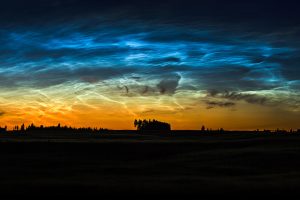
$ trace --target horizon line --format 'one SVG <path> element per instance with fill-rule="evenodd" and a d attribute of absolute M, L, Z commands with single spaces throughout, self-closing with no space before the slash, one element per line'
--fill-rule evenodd
<path fill-rule="evenodd" d="M 95 126 L 78 126 L 80 127 L 68 125 L 63 125 L 59 123 L 55 125 L 51 125 L 47 126 L 40 124 L 42 125 L 36 125 L 33 123 L 31 123 L 26 126 L 25 127 L 25 123 L 20 124 L 22 125 L 13 125 L 9 128 L 8 126 L 4 125 L 0 125 L 0 129 L 3 128 L 7 130 L 5 131 L 20 131 L 20 129 L 16 130 L 16 127 L 20 128 L 23 124 L 26 131 L 32 125 L 36 128 L 62 128 L 81 129 L 92 129 L 96 130 L 115 131 L 139 131 L 136 129 L 113 129 Z M 205 131 L 201 130 L 200 126 L 199 129 L 171 129 L 170 131 L 204 131 L 202 132 L 209 131 L 221 131 L 219 130 L 234 132 L 252 132 L 269 131 L 273 132 L 280 131 L 295 131 L 300 130 L 300 126 L 299 128 L 274 128 L 270 129 L 266 128 L 262 128 L 244 129 L 226 129 L 221 127 L 219 128 L 205 128 Z"/>

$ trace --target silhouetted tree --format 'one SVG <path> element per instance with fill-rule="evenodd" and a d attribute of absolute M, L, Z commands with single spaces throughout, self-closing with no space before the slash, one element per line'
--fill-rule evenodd
<path fill-rule="evenodd" d="M 137 129 L 137 130 L 141 130 L 142 129 L 143 121 L 139 119 L 140 120 L 136 120 L 135 118 L 134 125 Z"/>
<path fill-rule="evenodd" d="M 22 124 L 20 130 L 22 132 L 26 131 L 25 130 L 25 126 L 26 125 Z"/>
<path fill-rule="evenodd" d="M 134 122 L 134 126 L 138 129 L 136 130 L 143 131 L 154 131 L 163 130 L 170 131 L 171 129 L 171 125 L 167 123 L 158 121 L 153 119 L 154 120 L 145 120 L 147 119 L 141 120 L 136 120 L 135 118 Z"/>
<path fill-rule="evenodd" d="M 205 126 L 203 125 L 201 129 L 202 132 L 205 132 Z"/>

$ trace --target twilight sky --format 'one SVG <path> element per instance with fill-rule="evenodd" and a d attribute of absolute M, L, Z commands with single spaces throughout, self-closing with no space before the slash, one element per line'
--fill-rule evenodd
<path fill-rule="evenodd" d="M 27 123 L 54 125 L 58 123 L 75 126 L 91 126 L 115 129 L 133 129 L 133 119 L 138 118 L 154 118 L 172 123 L 172 129 L 199 129 L 202 124 L 212 128 L 241 129 L 272 128 L 299 128 L 300 110 L 300 4 L 295 1 L 272 1 L 264 0 L 240 1 L 236 0 L 222 1 L 213 0 L 195 1 L 188 0 L 150 1 L 134 0 L 128 1 L 104 0 L 100 1 L 86 0 L 32 0 L 24 1 L 10 0 L 0 2 L 0 125 L 12 126 L 16 124 Z"/>

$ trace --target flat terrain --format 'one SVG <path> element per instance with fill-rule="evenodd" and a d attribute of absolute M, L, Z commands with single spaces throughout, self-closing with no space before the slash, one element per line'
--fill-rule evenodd
<path fill-rule="evenodd" d="M 281 195 L 288 196 L 300 193 L 300 135 L 268 135 L 248 133 L 227 133 L 216 135 L 205 135 L 194 132 L 180 132 L 169 135 L 155 135 L 147 134 L 143 135 L 127 132 L 115 132 L 107 134 L 92 136 L 74 135 L 70 136 L 53 134 L 49 135 L 37 135 L 15 136 L 8 134 L 0 136 L 0 195 L 37 195 L 44 196 L 61 195 L 66 196 L 70 195 L 83 196 L 95 195 L 102 196 L 135 196 L 143 198 L 158 195 L 186 196 L 194 194 L 199 196 L 232 195 L 241 195 L 245 197 L 256 195 Z"/>

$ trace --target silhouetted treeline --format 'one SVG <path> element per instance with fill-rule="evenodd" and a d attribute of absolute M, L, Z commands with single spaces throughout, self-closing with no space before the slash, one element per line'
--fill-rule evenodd
<path fill-rule="evenodd" d="M 90 128 L 92 127 L 84 128 L 77 128 L 65 126 L 61 126 L 59 123 L 57 126 L 52 126 L 46 127 L 42 125 L 40 126 L 36 126 L 33 124 L 30 125 L 26 127 L 23 123 L 19 128 L 19 126 L 15 126 L 11 132 L 16 134 L 20 134 L 41 133 L 64 133 L 69 134 L 67 133 L 74 134 L 88 134 L 99 133 L 107 131 L 109 129 L 97 128 Z M 8 132 L 7 129 L 7 127 L 3 128 L 0 127 L 0 133 L 4 133 Z"/>
<path fill-rule="evenodd" d="M 256 129 L 257 130 L 249 131 L 243 131 L 246 132 L 258 133 L 267 134 L 282 134 L 299 133 L 300 135 L 300 129 L 289 129 L 291 130 L 280 129 L 270 130 L 266 129 L 262 130 Z M 231 132 L 233 131 L 224 130 L 223 128 L 215 129 L 206 129 L 205 126 L 202 126 L 201 129 L 201 133 L 226 133 Z M 243 132 L 242 130 L 241 132 Z"/>
<path fill-rule="evenodd" d="M 85 128 L 77 128 L 66 126 L 62 126 L 59 124 L 56 126 L 52 126 L 46 127 L 42 125 L 40 126 L 36 126 L 33 124 L 26 126 L 23 124 L 20 126 L 14 126 L 13 130 L 9 131 L 7 126 L 3 127 L 0 126 L 0 134 L 10 133 L 19 134 L 29 134 L 34 133 L 41 134 L 46 133 L 46 134 L 50 133 L 71 134 L 85 134 L 106 133 L 110 131 L 108 129 L 100 128 L 93 128 L 89 127 Z M 161 122 L 157 120 L 138 120 L 134 120 L 134 125 L 138 131 L 171 131 L 171 125 L 165 122 Z M 296 129 L 284 130 L 285 129 L 267 130 L 268 129 L 261 130 L 257 129 L 252 131 L 243 131 L 246 133 L 269 134 L 300 134 L 300 129 Z M 213 134 L 237 132 L 238 131 L 228 131 L 221 128 L 215 130 L 206 128 L 203 125 L 198 133 L 209 134 Z"/>
<path fill-rule="evenodd" d="M 138 129 L 136 130 L 143 131 L 170 131 L 171 129 L 171 125 L 169 123 L 163 122 L 158 121 L 154 119 L 152 120 L 140 120 L 135 119 L 134 122 L 134 126 Z"/>
<path fill-rule="evenodd" d="M 205 126 L 202 126 L 201 129 L 201 133 L 222 133 L 226 131 L 222 128 L 216 129 L 218 130 L 209 129 L 207 128 L 206 130 Z"/>

